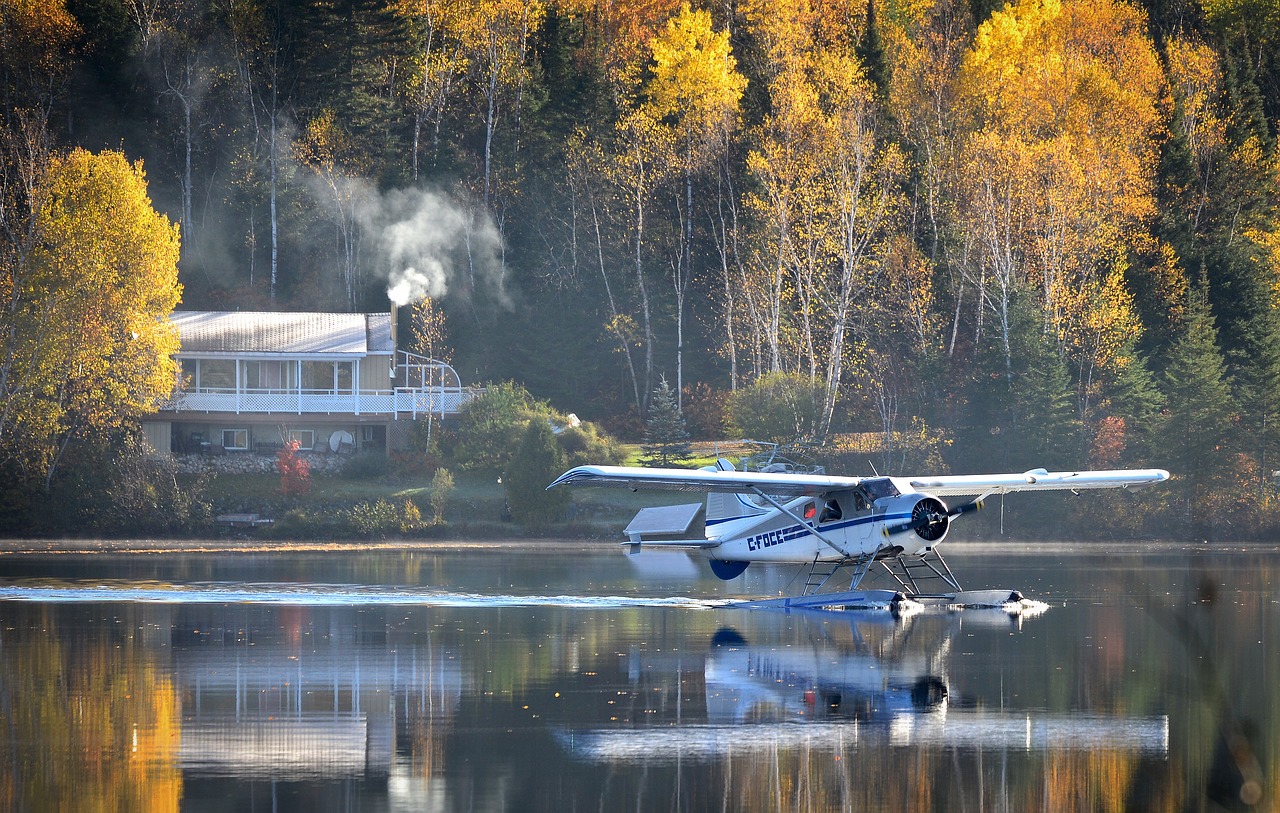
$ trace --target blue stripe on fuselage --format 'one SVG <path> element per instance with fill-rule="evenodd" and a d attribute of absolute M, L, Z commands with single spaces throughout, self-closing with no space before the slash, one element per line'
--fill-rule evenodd
<path fill-rule="evenodd" d="M 885 522 L 911 518 L 911 513 L 884 514 L 880 515 L 875 514 L 821 526 L 818 530 L 824 533 L 842 530 L 864 524 L 875 522 Z M 777 529 L 760 533 L 777 533 L 782 537 L 776 544 L 787 542 L 813 534 L 813 527 L 805 525 L 792 525 Z M 742 539 L 748 539 L 761 534 L 745 534 Z"/>

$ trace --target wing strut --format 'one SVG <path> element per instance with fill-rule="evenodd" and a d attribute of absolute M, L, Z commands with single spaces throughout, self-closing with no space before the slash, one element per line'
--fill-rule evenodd
<path fill-rule="evenodd" d="M 803 527 L 807 528 L 811 534 L 845 558 L 851 558 L 847 551 L 842 548 L 816 529 L 816 522 L 812 523 L 806 520 L 757 487 L 752 487 L 751 491 L 775 508 L 793 519 Z"/>

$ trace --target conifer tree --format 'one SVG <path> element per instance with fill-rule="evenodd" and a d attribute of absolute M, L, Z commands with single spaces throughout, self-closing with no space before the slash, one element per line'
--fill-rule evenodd
<path fill-rule="evenodd" d="M 546 486 L 564 469 L 564 456 L 545 417 L 534 417 L 529 420 L 519 445 L 502 478 L 508 505 L 514 520 L 529 528 L 538 528 L 560 519 L 570 496 L 565 489 L 546 490 Z"/>
<path fill-rule="evenodd" d="M 1041 333 L 1029 338 L 1026 370 L 1015 379 L 1013 392 L 1019 419 L 1017 428 L 1019 437 L 1016 452 L 1025 462 L 1013 461 L 1018 468 L 1024 465 L 1056 469 L 1080 466 L 1080 424 L 1073 408 L 1074 395 L 1070 374 L 1054 343 Z"/>
<path fill-rule="evenodd" d="M 1253 236 L 1273 231 L 1277 227 L 1275 207 L 1280 191 L 1277 186 L 1273 159 L 1274 141 L 1266 122 L 1248 61 L 1238 59 L 1229 53 L 1223 58 L 1225 156 L 1220 169 L 1212 176 L 1208 202 L 1196 234 L 1207 277 L 1209 302 L 1216 320 L 1223 357 L 1240 384 L 1253 377 L 1252 361 L 1261 357 L 1269 328 L 1272 294 L 1269 281 L 1256 271 L 1266 263 L 1265 249 Z M 1188 268 L 1195 268 L 1187 255 Z"/>
<path fill-rule="evenodd" d="M 883 101 L 887 99 L 889 84 L 889 65 L 885 54 L 876 13 L 875 0 L 868 0 L 865 28 L 857 47 L 856 52 L 869 80 L 874 84 L 878 98 Z"/>
<path fill-rule="evenodd" d="M 646 466 L 670 466 L 684 464 L 691 455 L 691 448 L 684 418 L 677 401 L 676 394 L 663 375 L 651 398 L 642 462 Z"/>
<path fill-rule="evenodd" d="M 1137 351 L 1138 337 L 1130 338 L 1118 352 L 1126 361 L 1104 372 L 1101 384 L 1102 396 L 1098 401 L 1094 413 L 1085 418 L 1095 430 L 1093 441 L 1097 439 L 1097 427 L 1107 420 L 1113 429 L 1121 427 L 1124 435 L 1118 439 L 1124 446 L 1119 450 L 1120 458 L 1108 461 L 1107 468 L 1126 460 L 1139 464 L 1148 459 L 1151 444 L 1158 441 L 1152 437 L 1151 428 L 1163 405 L 1163 395 L 1147 363 Z"/>
<path fill-rule="evenodd" d="M 1218 328 L 1218 343 L 1231 381 L 1241 430 L 1248 432 L 1252 440 L 1247 451 L 1263 469 L 1275 464 L 1280 390 L 1280 339 L 1274 307 L 1274 278 L 1258 271 L 1271 264 L 1266 235 L 1274 234 L 1280 226 L 1275 209 L 1280 192 L 1275 173 L 1275 142 L 1266 121 L 1249 59 L 1236 56 L 1229 48 L 1223 57 L 1224 162 L 1212 180 L 1206 213 L 1196 236 L 1208 285 L 1208 300 Z"/>
<path fill-rule="evenodd" d="M 1259 335 L 1254 345 L 1255 354 L 1241 366 L 1236 388 L 1241 416 L 1241 429 L 1248 432 L 1250 439 L 1247 451 L 1256 461 L 1260 475 L 1255 484 L 1258 490 L 1256 496 L 1263 500 L 1269 492 L 1270 471 L 1280 468 L 1280 317 L 1270 308 L 1258 320 Z"/>
<path fill-rule="evenodd" d="M 1225 494 L 1234 461 L 1231 454 L 1233 403 L 1225 365 L 1217 344 L 1217 331 L 1207 303 L 1206 285 L 1203 281 L 1190 292 L 1182 335 L 1175 340 L 1163 378 L 1168 405 L 1157 426 L 1166 466 L 1174 476 L 1173 486 L 1183 519 L 1199 531 L 1206 528 L 1212 519 L 1215 506 L 1214 495 Z"/>

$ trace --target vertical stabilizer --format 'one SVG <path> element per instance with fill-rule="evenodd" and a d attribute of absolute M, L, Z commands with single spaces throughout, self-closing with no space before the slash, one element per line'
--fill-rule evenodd
<path fill-rule="evenodd" d="M 745 496 L 740 494 L 711 492 L 707 494 L 706 520 L 707 524 L 763 513 L 763 509 L 752 504 Z M 718 471 L 734 471 L 735 467 L 730 461 L 724 458 L 719 458 L 716 463 L 714 469 Z"/>

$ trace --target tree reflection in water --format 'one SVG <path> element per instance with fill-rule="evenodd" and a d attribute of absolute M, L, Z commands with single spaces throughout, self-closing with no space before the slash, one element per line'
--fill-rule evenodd
<path fill-rule="evenodd" d="M 1275 624 L 1275 554 L 1120 556 L 1027 554 L 1009 583 L 1038 584 L 1055 606 L 1038 618 L 1014 617 L 998 611 L 931 612 L 900 619 L 884 612 L 788 614 L 573 601 L 569 589 L 585 580 L 565 561 L 530 567 L 531 579 L 561 603 L 484 605 L 483 597 L 467 606 L 261 604 L 32 601 L 0 601 L 0 808 L 16 810 L 383 810 L 387 809 L 882 810 L 1160 810 L 1271 809 L 1275 757 L 1277 656 L 1265 635 Z M 331 583 L 422 572 L 442 583 L 475 567 L 474 553 L 455 560 L 409 563 L 391 557 L 327 575 Z M 636 585 L 599 577 L 615 560 L 587 558 L 602 595 L 624 595 Z M 253 562 L 254 579 L 299 563 L 282 556 Z M 1012 567 L 1004 555 L 964 564 Z M 247 574 L 212 573 L 235 584 Z M 294 583 L 298 596 L 324 592 Z"/>

